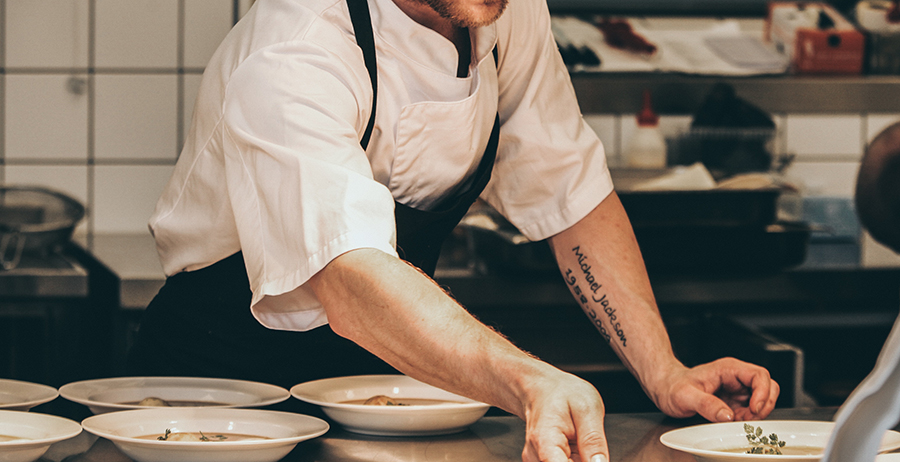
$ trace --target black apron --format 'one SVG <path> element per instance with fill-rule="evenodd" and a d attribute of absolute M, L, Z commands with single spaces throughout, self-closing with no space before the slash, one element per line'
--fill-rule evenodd
<path fill-rule="evenodd" d="M 252 295 L 242 254 L 239 252 L 208 267 L 195 271 L 179 273 L 168 278 L 143 315 L 139 332 L 129 355 L 126 371 L 128 375 L 217 377 L 259 381 L 289 388 L 296 384 L 321 378 L 361 374 L 398 373 L 392 367 L 352 342 L 337 335 L 326 325 L 304 332 L 268 330 L 253 317 L 249 308 Z M 395 211 L 397 230 L 397 249 L 400 256 L 432 276 L 442 243 L 483 190 L 489 180 L 495 159 L 499 132 L 499 119 L 495 118 L 493 130 L 482 160 L 467 188 L 441 202 L 435 210 L 423 211 L 397 203 Z M 375 93 L 377 89 L 374 42 L 366 0 L 347 0 L 359 44 L 362 48 Z M 361 144 L 366 149 L 374 120 L 375 100 L 373 96 L 373 111 Z M 297 406 L 283 408 L 311 413 L 311 408 Z"/>

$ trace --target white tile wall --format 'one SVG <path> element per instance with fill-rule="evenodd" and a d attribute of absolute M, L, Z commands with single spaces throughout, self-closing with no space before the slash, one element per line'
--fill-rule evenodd
<path fill-rule="evenodd" d="M 178 137 L 188 126 L 202 71 L 219 42 L 230 30 L 235 9 L 245 13 L 253 2 L 248 0 L 0 0 L 6 21 L 0 39 L 4 61 L 0 62 L 0 110 L 0 178 L 4 183 L 30 184 L 54 188 L 86 203 L 89 217 L 75 232 L 146 232 L 146 222 L 173 167 L 182 141 Z M 69 91 L 69 80 L 74 74 L 84 84 L 80 92 Z"/>
<path fill-rule="evenodd" d="M 805 114 L 788 115 L 785 122 L 786 126 L 786 148 L 789 153 L 795 154 L 800 158 L 830 158 L 836 160 L 854 160 L 861 157 L 863 148 L 863 121 L 859 114 L 810 115 Z"/>
<path fill-rule="evenodd" d="M 5 134 L 5 158 L 10 159 L 34 159 L 87 160 L 88 97 L 86 93 L 77 94 L 70 91 L 70 79 L 81 79 L 86 82 L 87 75 L 46 74 L 48 75 L 7 75 L 5 79 L 5 114 L 7 119 Z"/>
<path fill-rule="evenodd" d="M 867 135 L 866 137 L 867 143 L 872 141 L 882 130 L 895 123 L 900 122 L 900 114 L 868 114 L 866 119 Z"/>
<path fill-rule="evenodd" d="M 848 198 L 853 197 L 857 173 L 859 169 L 859 162 L 795 162 L 787 169 L 786 174 L 791 178 L 799 182 L 805 196 L 822 196 Z"/>
<path fill-rule="evenodd" d="M 6 38 L 5 42 L 6 66 L 13 68 L 56 67 L 68 68 L 75 67 L 86 68 L 88 64 L 88 0 L 6 0 Z"/>
<path fill-rule="evenodd" d="M 231 29 L 233 20 L 232 0 L 185 0 L 185 19 L 184 66 L 204 68 L 220 42 Z"/>
<path fill-rule="evenodd" d="M 94 231 L 98 233 L 140 233 L 147 232 L 147 223 L 158 199 L 173 170 L 173 166 L 96 166 L 95 171 L 95 204 L 93 212 L 94 222 Z"/>
<path fill-rule="evenodd" d="M 175 159 L 178 153 L 177 126 L 178 121 L 177 100 L 177 75 L 96 75 L 95 141 L 95 158 L 100 159 Z"/>
<path fill-rule="evenodd" d="M 166 68 L 173 69 L 177 67 L 178 35 L 178 0 L 96 0 L 96 66 L 102 68 Z"/>

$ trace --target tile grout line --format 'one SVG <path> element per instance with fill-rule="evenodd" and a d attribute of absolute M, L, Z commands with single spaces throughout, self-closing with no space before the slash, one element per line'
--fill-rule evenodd
<path fill-rule="evenodd" d="M 177 159 L 180 154 L 181 146 L 184 141 L 184 111 L 185 103 L 184 99 L 185 89 L 184 73 L 185 61 L 186 11 L 186 5 L 185 0 L 179 0 L 178 4 L 177 23 L 177 37 L 176 64 L 178 71 L 176 81 L 176 135 L 175 158 Z"/>
<path fill-rule="evenodd" d="M 0 38 L 2 38 L 0 49 L 0 184 L 6 184 L 6 168 L 5 164 L 6 156 L 5 142 L 6 136 L 6 75 L 5 71 L 6 65 L 6 45 L 6 0 L 0 0 Z"/>
<path fill-rule="evenodd" d="M 88 40 L 87 49 L 88 53 L 87 94 L 88 98 L 87 105 L 87 163 L 86 167 L 87 185 L 88 218 L 86 234 L 88 248 L 93 248 L 95 226 L 96 196 L 95 180 L 96 176 L 94 161 L 95 157 L 95 116 L 96 94 L 95 68 L 96 60 L 96 0 L 88 0 Z"/>

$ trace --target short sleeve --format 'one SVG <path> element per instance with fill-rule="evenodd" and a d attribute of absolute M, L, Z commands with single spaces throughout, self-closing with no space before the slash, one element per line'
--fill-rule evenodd
<path fill-rule="evenodd" d="M 334 258 L 352 249 L 373 248 L 394 254 L 395 235 L 392 196 L 383 185 L 373 180 L 371 167 L 359 143 L 359 134 L 367 119 L 370 101 L 371 90 L 365 68 L 359 69 L 335 53 L 307 40 L 280 44 L 256 51 L 236 69 L 226 89 L 223 111 L 223 143 L 225 180 L 253 293 L 252 312 L 266 326 L 279 329 L 306 330 L 327 322 L 322 307 L 304 284 Z M 357 57 L 358 49 L 348 48 L 342 56 Z"/>
<path fill-rule="evenodd" d="M 522 0 L 511 3 L 507 11 L 498 23 L 498 46 L 500 53 L 498 76 L 500 97 L 499 108 L 502 125 L 499 150 L 491 181 L 482 197 L 532 240 L 544 239 L 570 227 L 596 207 L 613 189 L 602 142 L 583 119 L 568 71 L 559 54 L 550 26 L 550 16 L 546 3 L 541 0 Z"/>

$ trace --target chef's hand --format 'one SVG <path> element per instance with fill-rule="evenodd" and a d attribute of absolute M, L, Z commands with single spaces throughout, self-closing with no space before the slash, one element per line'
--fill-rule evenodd
<path fill-rule="evenodd" d="M 530 385 L 525 409 L 526 441 L 522 455 L 523 462 L 566 462 L 571 460 L 586 462 L 609 462 L 608 448 L 603 426 L 604 412 L 604 404 L 597 390 L 590 383 L 571 375 L 558 373 Z"/>
<path fill-rule="evenodd" d="M 779 385 L 772 379 L 765 368 L 731 358 L 723 358 L 718 360 L 691 368 L 680 367 L 673 370 L 655 391 L 651 390 L 658 407 L 669 416 L 683 418 L 699 414 L 711 422 L 724 422 L 736 420 L 757 420 L 765 418 L 774 409 L 780 390 Z"/>

